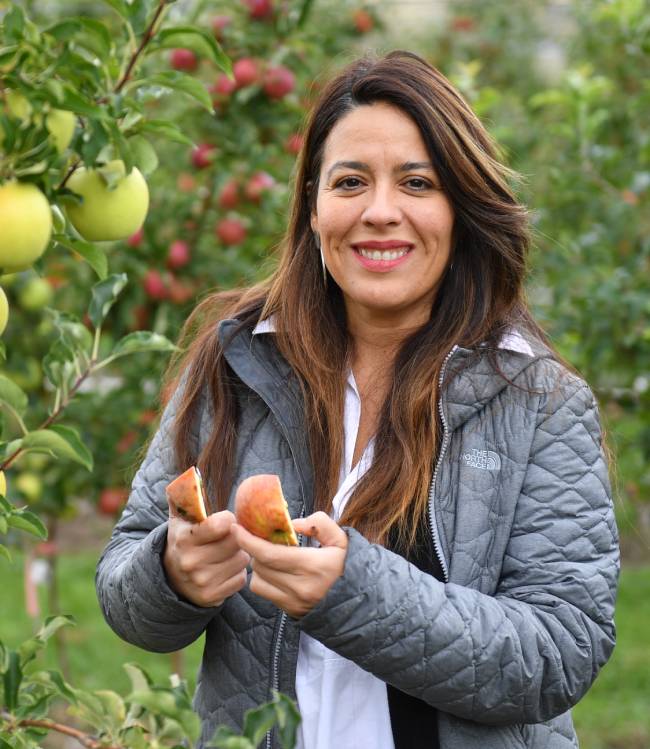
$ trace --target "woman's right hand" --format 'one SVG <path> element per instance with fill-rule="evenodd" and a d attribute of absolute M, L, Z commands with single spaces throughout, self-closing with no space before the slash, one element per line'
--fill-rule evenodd
<path fill-rule="evenodd" d="M 246 568 L 250 561 L 249 554 L 239 548 L 230 529 L 236 518 L 231 511 L 222 511 L 211 515 L 200 523 L 192 523 L 176 517 L 171 517 L 168 524 L 167 541 L 163 562 L 169 583 L 174 590 L 192 603 L 202 607 L 218 606 L 228 597 L 244 587 L 247 579 Z"/>

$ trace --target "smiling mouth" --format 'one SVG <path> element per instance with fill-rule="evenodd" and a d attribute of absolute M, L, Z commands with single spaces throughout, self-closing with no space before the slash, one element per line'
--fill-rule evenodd
<path fill-rule="evenodd" d="M 360 248 L 354 248 L 355 252 L 368 260 L 392 261 L 402 258 L 412 249 L 408 247 L 406 247 L 387 250 L 368 249 Z"/>

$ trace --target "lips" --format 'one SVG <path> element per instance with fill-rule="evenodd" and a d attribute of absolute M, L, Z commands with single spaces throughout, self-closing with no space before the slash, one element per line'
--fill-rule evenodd
<path fill-rule="evenodd" d="M 413 243 L 403 240 L 396 239 L 396 240 L 379 241 L 375 240 L 362 241 L 351 244 L 352 248 L 358 252 L 361 249 L 384 250 L 388 250 L 405 248 L 410 250 L 414 247 Z"/>

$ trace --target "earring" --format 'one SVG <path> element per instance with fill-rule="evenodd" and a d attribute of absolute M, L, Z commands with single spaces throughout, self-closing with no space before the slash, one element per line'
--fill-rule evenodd
<path fill-rule="evenodd" d="M 318 233 L 314 231 L 314 237 L 316 245 L 320 253 L 322 267 L 323 273 L 323 277 L 325 285 L 327 285 L 327 270 L 325 262 L 324 257 L 323 251 L 321 246 L 320 237 Z"/>

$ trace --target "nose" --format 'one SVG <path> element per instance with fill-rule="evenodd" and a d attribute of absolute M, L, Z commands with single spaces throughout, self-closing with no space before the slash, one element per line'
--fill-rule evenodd
<path fill-rule="evenodd" d="M 377 186 L 367 193 L 368 201 L 363 211 L 361 218 L 364 224 L 369 226 L 388 225 L 400 224 L 402 217 L 402 212 L 399 204 L 398 195 L 388 186 Z"/>

